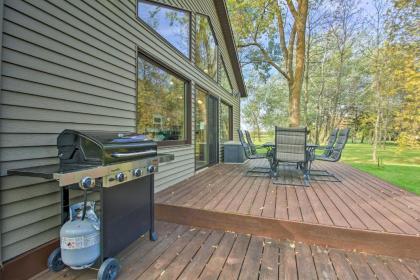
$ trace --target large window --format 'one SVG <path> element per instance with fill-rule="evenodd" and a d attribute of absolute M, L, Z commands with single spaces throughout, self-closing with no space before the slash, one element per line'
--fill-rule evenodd
<path fill-rule="evenodd" d="M 187 114 L 188 110 L 187 101 L 187 82 L 147 59 L 143 56 L 139 54 L 138 61 L 138 85 L 137 94 L 138 98 L 137 103 L 137 132 L 145 134 L 155 141 L 162 141 L 165 143 L 177 143 L 182 142 L 186 143 L 187 139 Z"/>
<path fill-rule="evenodd" d="M 195 59 L 196 65 L 211 77 L 217 80 L 217 54 L 218 52 L 217 47 L 217 43 L 208 17 L 203 15 L 198 14 L 196 18 L 196 38 Z"/>
<path fill-rule="evenodd" d="M 220 129 L 221 135 L 221 142 L 230 141 L 228 140 L 233 140 L 233 132 L 232 111 L 232 107 L 222 102 L 221 105 L 220 113 L 221 123 Z"/>
<path fill-rule="evenodd" d="M 177 49 L 186 56 L 189 57 L 190 53 L 190 13 L 186 11 L 181 10 L 149 2 L 150 1 L 139 0 L 138 5 L 138 14 L 139 18 L 152 28 Z"/>
<path fill-rule="evenodd" d="M 234 92 L 233 91 L 230 79 L 227 73 L 226 67 L 224 61 L 222 60 L 221 74 L 220 81 L 221 84 L 224 89 L 230 93 Z"/>

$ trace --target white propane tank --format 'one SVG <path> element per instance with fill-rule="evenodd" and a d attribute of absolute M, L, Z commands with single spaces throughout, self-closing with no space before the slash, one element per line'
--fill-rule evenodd
<path fill-rule="evenodd" d="M 95 218 L 96 217 L 91 206 L 95 202 L 88 202 L 89 206 L 88 208 L 91 213 L 83 220 L 76 215 L 72 215 L 71 219 L 62 226 L 60 232 L 60 237 L 61 257 L 64 264 L 74 269 L 83 269 L 92 266 L 100 255 L 100 235 L 99 226 Z M 72 205 L 72 207 L 80 206 L 80 204 Z"/>

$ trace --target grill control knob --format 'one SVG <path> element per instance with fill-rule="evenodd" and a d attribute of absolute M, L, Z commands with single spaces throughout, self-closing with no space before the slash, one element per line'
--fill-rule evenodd
<path fill-rule="evenodd" d="M 132 171 L 133 175 L 133 176 L 138 177 L 140 177 L 142 174 L 142 170 L 138 168 L 137 168 Z"/>
<path fill-rule="evenodd" d="M 150 167 L 149 165 L 147 169 L 149 173 L 151 173 L 155 172 L 155 166 L 154 165 L 150 165 Z"/>
<path fill-rule="evenodd" d="M 119 182 L 123 182 L 125 179 L 125 174 L 122 172 L 120 172 L 115 175 L 115 179 Z"/>
<path fill-rule="evenodd" d="M 80 181 L 79 186 L 81 189 L 88 189 L 93 187 L 95 182 L 91 177 L 87 176 L 88 177 L 85 177 Z"/>

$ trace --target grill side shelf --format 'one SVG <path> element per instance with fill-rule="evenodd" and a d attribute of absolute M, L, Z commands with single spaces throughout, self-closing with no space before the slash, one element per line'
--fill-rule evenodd
<path fill-rule="evenodd" d="M 48 165 L 31 167 L 15 169 L 11 169 L 7 171 L 8 176 L 9 175 L 26 176 L 33 177 L 37 177 L 47 179 L 54 179 L 54 173 L 58 173 L 59 171 L 59 164 L 55 164 L 51 165 Z"/>

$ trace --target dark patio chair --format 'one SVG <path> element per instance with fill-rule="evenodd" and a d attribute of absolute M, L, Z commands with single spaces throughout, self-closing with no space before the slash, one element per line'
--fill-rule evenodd
<path fill-rule="evenodd" d="M 327 141 L 327 144 L 324 146 L 320 146 L 315 149 L 320 150 L 324 150 L 323 155 L 328 156 L 331 154 L 332 150 L 333 147 L 337 138 L 338 130 L 339 132 L 338 128 L 334 128 L 336 129 L 333 129 Z"/>
<path fill-rule="evenodd" d="M 344 149 L 348 139 L 350 131 L 347 127 L 343 129 L 339 130 L 338 134 L 337 139 L 333 147 L 327 155 L 325 153 L 321 155 L 315 155 L 313 160 L 317 160 L 331 162 L 337 162 L 341 159 L 342 153 Z M 341 181 L 333 174 L 326 170 L 311 170 L 312 160 L 310 166 L 310 174 L 313 176 L 323 176 L 333 178 L 336 183 Z M 318 181 L 333 181 L 329 180 L 315 179 Z"/>
<path fill-rule="evenodd" d="M 273 177 L 277 178 L 278 174 L 278 168 L 279 164 L 284 163 L 288 164 L 289 163 L 294 164 L 303 171 L 304 186 L 308 186 L 309 184 L 308 161 L 309 157 L 306 149 L 307 133 L 307 128 L 285 128 L 275 127 L 275 147 L 274 156 L 273 173 L 274 171 Z M 276 181 L 273 180 L 273 183 L 276 184 Z"/>
<path fill-rule="evenodd" d="M 240 142 L 244 150 L 245 157 L 250 160 L 256 160 L 267 159 L 270 166 L 270 167 L 254 167 L 247 170 L 246 175 L 249 176 L 257 176 L 266 175 L 271 173 L 271 161 L 272 162 L 269 157 L 268 152 L 266 155 L 262 154 L 258 154 L 253 152 L 251 146 L 246 141 L 243 132 L 239 129 L 238 128 L 238 133 Z"/>
<path fill-rule="evenodd" d="M 255 154 L 257 153 L 257 147 L 253 142 L 250 134 L 248 130 L 244 130 L 247 142 L 250 147 L 252 153 Z"/>
<path fill-rule="evenodd" d="M 269 149 L 271 147 L 260 145 L 255 145 L 252 140 L 250 133 L 248 130 L 244 130 L 245 135 L 246 139 L 247 142 L 250 148 L 251 152 L 253 155 L 258 154 L 257 149 L 264 148 L 262 149 L 266 149 L 265 155 L 266 154 L 270 152 Z"/>

